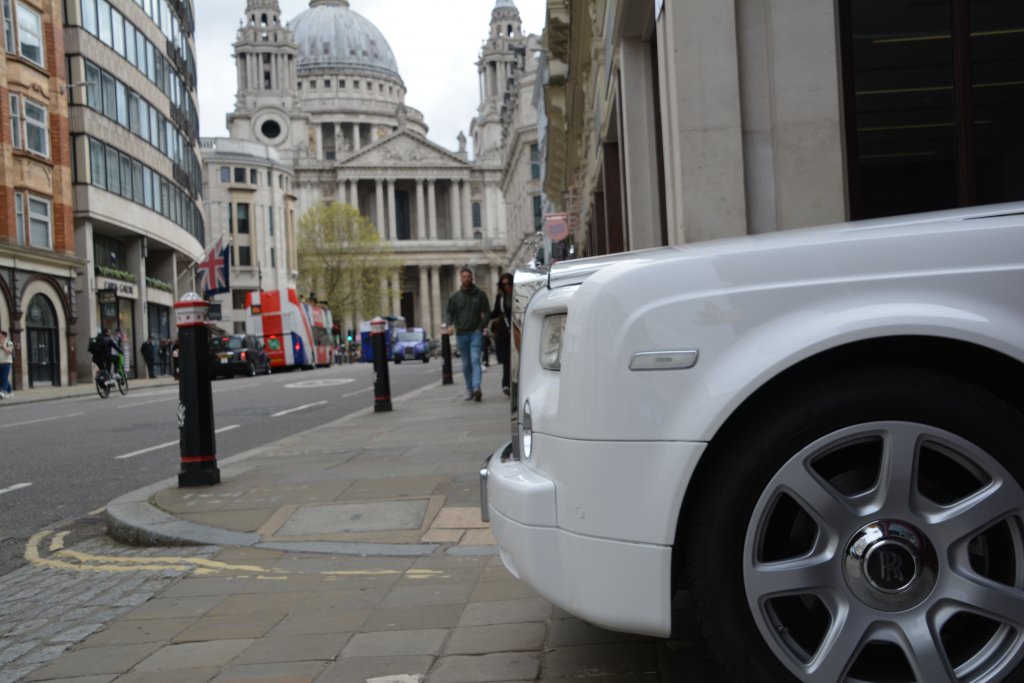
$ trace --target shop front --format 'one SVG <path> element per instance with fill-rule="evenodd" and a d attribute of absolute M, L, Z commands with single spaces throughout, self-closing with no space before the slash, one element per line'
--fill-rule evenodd
<path fill-rule="evenodd" d="M 125 370 L 129 378 L 137 377 L 135 370 L 136 361 L 134 351 L 135 343 L 135 329 L 134 306 L 138 296 L 138 288 L 135 284 L 118 280 L 96 277 L 99 312 L 100 329 L 109 329 L 115 340 L 119 342 L 124 354 Z"/>

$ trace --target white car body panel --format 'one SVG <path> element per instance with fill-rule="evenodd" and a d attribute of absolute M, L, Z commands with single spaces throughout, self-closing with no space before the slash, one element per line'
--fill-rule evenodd
<path fill-rule="evenodd" d="M 672 546 L 687 485 L 707 445 L 734 411 L 770 379 L 818 353 L 856 342 L 892 336 L 928 336 L 970 342 L 1024 363 L 1024 202 L 1005 205 L 832 226 L 570 262 L 553 268 L 547 286 L 532 296 L 523 321 L 518 384 L 519 416 L 528 400 L 533 430 L 532 458 L 520 462 L 491 459 L 487 484 L 490 516 L 506 565 L 558 606 L 607 628 L 668 636 Z M 543 317 L 567 312 L 560 372 L 539 367 Z M 692 369 L 631 371 L 630 359 L 639 352 L 694 350 L 699 356 Z"/>

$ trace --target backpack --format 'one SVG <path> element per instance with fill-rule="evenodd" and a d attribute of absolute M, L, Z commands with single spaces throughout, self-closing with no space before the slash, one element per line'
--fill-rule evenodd
<path fill-rule="evenodd" d="M 98 336 L 92 338 L 90 338 L 87 349 L 90 354 L 94 355 L 100 352 L 101 348 Z"/>

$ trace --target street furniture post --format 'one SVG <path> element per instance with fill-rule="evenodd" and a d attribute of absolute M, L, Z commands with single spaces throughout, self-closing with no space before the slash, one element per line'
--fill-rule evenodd
<path fill-rule="evenodd" d="M 209 486 L 220 483 L 220 474 L 216 460 L 212 391 L 210 375 L 209 339 L 207 325 L 209 304 L 195 293 L 186 293 L 175 305 L 176 322 L 179 342 L 178 364 L 179 370 L 179 392 L 178 423 L 180 434 L 181 469 L 178 476 L 179 487 Z"/>
<path fill-rule="evenodd" d="M 450 328 L 445 325 L 442 329 L 441 341 L 442 363 L 442 385 L 449 385 L 454 383 L 452 375 L 452 358 L 450 342 Z"/>
<path fill-rule="evenodd" d="M 374 412 L 387 412 L 392 410 L 386 341 L 387 327 L 387 321 L 379 316 L 370 321 L 373 354 L 374 374 Z"/>

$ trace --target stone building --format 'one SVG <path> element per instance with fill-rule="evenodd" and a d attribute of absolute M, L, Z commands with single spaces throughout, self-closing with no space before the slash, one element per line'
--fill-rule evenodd
<path fill-rule="evenodd" d="M 193 0 L 64 0 L 66 44 L 70 103 L 70 138 L 74 167 L 74 224 L 75 252 L 88 264 L 80 272 L 74 289 L 78 303 L 77 336 L 80 350 L 101 327 L 119 331 L 126 338 L 125 351 L 130 374 L 146 364 L 137 362 L 140 345 L 149 334 L 160 340 L 176 336 L 172 310 L 176 298 L 195 287 L 189 266 L 202 255 L 204 228 L 201 199 L 202 173 L 199 151 Z M 91 357 L 83 351 L 77 355 L 79 377 L 92 377 Z"/>
<path fill-rule="evenodd" d="M 2 2 L 4 50 L 0 51 L 0 329 L 9 331 L 16 350 L 11 381 L 16 390 L 42 386 L 70 385 L 76 383 L 76 304 L 75 277 L 83 262 L 76 258 L 72 216 L 72 182 L 68 130 L 67 82 L 60 0 L 13 0 Z"/>
<path fill-rule="evenodd" d="M 204 199 L 210 243 L 222 235 L 229 235 L 231 243 L 231 292 L 215 295 L 214 300 L 220 307 L 218 325 L 224 330 L 237 333 L 244 332 L 246 293 L 260 289 L 278 289 L 296 286 L 297 266 L 295 198 L 293 193 L 294 177 L 290 166 L 281 161 L 279 150 L 262 143 L 228 138 L 202 138 L 201 143 L 204 167 Z"/>
<path fill-rule="evenodd" d="M 892 2 L 747 0 L 695 3 L 654 0 L 548 0 L 545 33 L 549 73 L 543 102 L 549 120 L 544 188 L 555 209 L 567 212 L 587 255 L 801 227 L 847 220 L 1024 198 L 1024 131 L 1018 123 L 1024 113 L 1024 14 L 1019 0 Z"/>
<path fill-rule="evenodd" d="M 257 142 L 276 152 L 281 163 L 291 169 L 296 223 L 306 209 L 322 201 L 347 202 L 369 218 L 403 264 L 401 275 L 386 284 L 381 311 L 333 311 L 340 328 L 357 329 L 359 321 L 378 315 L 403 315 L 411 325 L 426 327 L 434 337 L 443 319 L 445 298 L 458 286 L 458 271 L 464 264 L 474 267 L 479 286 L 493 293 L 499 273 L 507 267 L 509 242 L 520 238 L 510 234 L 503 185 L 506 159 L 500 147 L 510 136 L 501 117 L 514 65 L 523 65 L 528 38 L 522 35 L 519 14 L 511 0 L 498 0 L 492 14 L 489 43 L 478 62 L 481 79 L 480 116 L 471 124 L 476 158 L 470 161 L 466 138 L 460 134 L 457 150 L 449 150 L 427 139 L 428 126 L 421 112 L 405 104 L 406 89 L 390 46 L 377 27 L 350 7 L 348 0 L 311 0 L 309 8 L 287 22 L 281 15 L 277 0 L 247 0 L 243 22 L 234 46 L 238 85 L 235 109 L 226 118 L 231 139 Z M 266 233 L 266 217 L 256 213 L 254 229 Z"/>

